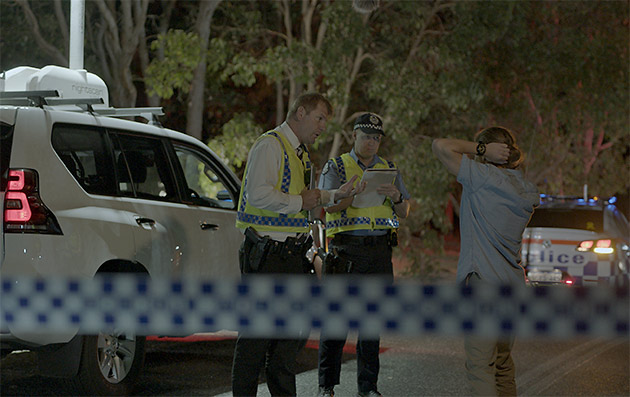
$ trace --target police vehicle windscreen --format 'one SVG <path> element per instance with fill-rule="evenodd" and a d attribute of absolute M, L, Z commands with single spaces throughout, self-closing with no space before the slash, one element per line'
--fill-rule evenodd
<path fill-rule="evenodd" d="M 534 211 L 533 215 L 527 227 L 538 227 L 561 228 L 587 230 L 599 233 L 603 232 L 603 211 L 595 209 L 580 209 L 576 208 L 568 209 L 546 208 L 539 208 Z"/>

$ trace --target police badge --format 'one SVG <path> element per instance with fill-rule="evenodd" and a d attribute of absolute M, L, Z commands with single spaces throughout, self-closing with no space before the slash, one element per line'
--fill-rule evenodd
<path fill-rule="evenodd" d="M 322 171 L 322 175 L 328 174 L 327 173 L 329 170 L 330 166 L 330 162 L 328 162 L 330 161 L 326 162 L 324 166 Z"/>
<path fill-rule="evenodd" d="M 380 121 L 378 117 L 372 114 L 370 114 L 369 119 L 370 122 L 375 125 L 378 126 Z"/>

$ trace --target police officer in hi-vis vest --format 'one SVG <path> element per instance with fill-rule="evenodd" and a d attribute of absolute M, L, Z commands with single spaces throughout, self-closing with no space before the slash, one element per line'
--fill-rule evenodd
<path fill-rule="evenodd" d="M 333 111 L 332 106 L 326 98 L 316 93 L 307 93 L 298 97 L 290 108 L 285 122 L 276 128 L 260 136 L 250 150 L 240 194 L 236 225 L 244 231 L 245 237 L 238 254 L 242 273 L 250 277 L 255 274 L 306 274 L 313 272 L 305 254 L 312 245 L 307 212 L 319 205 L 330 205 L 341 199 L 360 193 L 365 185 L 360 183 L 353 187 L 356 177 L 335 190 L 322 190 L 309 188 L 311 165 L 306 145 L 314 143 L 315 139 L 325 131 L 327 122 Z M 297 354 L 304 345 L 304 339 L 250 338 L 240 332 L 235 348 L 232 372 L 232 387 L 234 396 L 256 396 L 259 374 L 264 366 L 269 390 L 272 396 L 296 396 L 295 374 Z"/>
<path fill-rule="evenodd" d="M 380 275 L 393 281 L 392 256 L 392 247 L 397 244 L 398 219 L 407 217 L 410 206 L 408 200 L 410 196 L 405 187 L 400 174 L 396 173 L 395 180 L 391 183 L 378 186 L 376 191 L 385 196 L 381 204 L 375 206 L 358 208 L 353 206 L 353 197 L 342 200 L 337 204 L 325 208 L 326 214 L 326 232 L 328 237 L 333 237 L 329 251 L 337 255 L 348 265 L 345 270 L 351 274 Z M 396 168 L 395 164 L 380 157 L 377 154 L 381 141 L 385 135 L 381 118 L 370 112 L 357 117 L 354 126 L 354 145 L 351 151 L 328 161 L 323 170 L 319 185 L 320 189 L 334 189 L 354 177 L 361 177 L 366 169 L 377 169 Z M 319 396 L 334 396 L 334 386 L 340 383 L 342 351 L 346 340 L 327 339 L 323 334 L 319 346 Z M 359 333 L 357 348 L 357 379 L 359 396 L 381 396 L 376 387 L 379 370 L 379 340 L 364 340 Z"/>

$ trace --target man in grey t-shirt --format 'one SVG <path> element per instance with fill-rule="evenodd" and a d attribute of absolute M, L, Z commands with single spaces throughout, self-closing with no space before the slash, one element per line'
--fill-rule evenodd
<path fill-rule="evenodd" d="M 516 144 L 514 136 L 509 130 L 501 127 L 491 127 L 478 132 L 474 142 L 452 139 L 436 139 L 433 143 L 433 152 L 452 174 L 457 175 L 457 180 L 463 187 L 460 212 L 460 229 L 461 243 L 457 274 L 457 282 L 482 289 L 484 285 L 525 284 L 524 270 L 520 264 L 522 234 L 539 200 L 538 190 L 535 185 L 525 179 L 517 168 L 525 157 Z M 465 337 L 467 375 L 474 393 L 478 395 L 516 395 L 515 370 L 511 354 L 514 338 L 510 336 L 502 338 Z M 476 155 L 473 161 L 468 155 Z"/>

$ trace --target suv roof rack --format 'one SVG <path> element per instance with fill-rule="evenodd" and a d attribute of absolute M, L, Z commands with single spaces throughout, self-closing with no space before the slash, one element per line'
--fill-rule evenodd
<path fill-rule="evenodd" d="M 137 116 L 146 119 L 149 124 L 161 127 L 162 125 L 157 118 L 157 116 L 165 115 L 162 107 L 138 107 L 136 108 L 102 108 L 92 109 L 91 112 L 99 115 L 111 117 L 130 117 Z"/>
<path fill-rule="evenodd" d="M 45 105 L 51 106 L 70 105 L 82 105 L 89 106 L 97 104 L 103 104 L 104 102 L 102 98 L 61 98 L 58 90 L 38 90 L 36 91 L 4 91 L 0 92 L 0 105 L 32 106 L 41 107 Z"/>
<path fill-rule="evenodd" d="M 164 115 L 163 108 L 159 107 L 138 107 L 136 108 L 98 108 L 93 110 L 93 114 L 94 113 L 105 116 L 116 117 L 139 116 L 147 118 L 146 115 L 152 115 L 157 116 Z"/>
<path fill-rule="evenodd" d="M 37 91 L 4 91 L 0 92 L 0 104 L 5 105 L 28 106 L 33 106 L 42 107 L 48 103 L 46 98 L 59 98 L 60 96 L 58 90 L 39 90 Z"/>
<path fill-rule="evenodd" d="M 137 116 L 145 118 L 151 123 L 157 123 L 156 116 L 164 115 L 163 109 L 159 107 L 116 108 L 93 108 L 92 105 L 101 105 L 104 103 L 102 98 L 60 98 L 58 90 L 42 90 L 38 91 L 8 91 L 0 92 L 0 105 L 31 106 L 41 107 L 48 106 L 75 105 L 82 110 L 95 114 L 112 117 L 130 117 Z M 63 110 L 74 111 L 71 109 L 65 109 Z"/>

